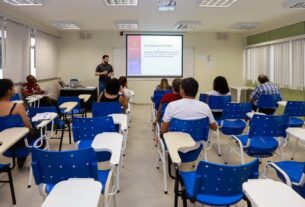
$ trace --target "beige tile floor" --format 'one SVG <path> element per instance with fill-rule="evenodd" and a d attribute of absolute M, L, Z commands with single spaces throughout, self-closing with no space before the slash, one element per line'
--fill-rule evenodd
<path fill-rule="evenodd" d="M 169 195 L 163 194 L 163 185 L 162 168 L 157 171 L 156 166 L 158 161 L 156 149 L 152 140 L 153 134 L 151 130 L 150 113 L 150 105 L 135 105 L 133 109 L 132 122 L 129 132 L 129 136 L 126 156 L 123 171 L 121 175 L 121 187 L 120 192 L 116 197 L 116 207 L 162 207 L 173 206 L 174 197 L 173 190 L 174 181 L 169 178 Z M 30 163 L 30 159 L 28 159 L 26 165 L 23 169 L 14 169 L 13 173 L 17 202 L 17 207 L 37 207 L 41 206 L 42 198 L 39 194 L 38 189 L 33 181 L 32 188 L 28 189 L 27 186 L 28 175 Z M 221 157 L 217 157 L 215 144 L 208 154 L 210 161 L 224 163 L 225 159 L 231 164 L 239 164 L 239 157 L 232 153 L 228 155 L 225 150 Z M 12 206 L 9 185 L 0 185 L 0 207 L 7 207 Z M 294 140 L 292 138 L 284 150 L 285 159 L 290 159 L 291 152 Z M 299 161 L 304 161 L 305 154 L 304 147 L 300 146 L 295 158 Z M 58 140 L 51 140 L 51 148 L 55 150 L 58 149 Z M 64 149 L 72 149 L 74 145 L 69 145 L 66 136 Z M 227 137 L 221 137 L 223 150 L 226 146 Z M 269 160 L 280 161 L 280 156 L 275 156 Z M 236 205 L 240 207 L 246 206 L 245 202 L 241 202 Z M 264 161 L 259 170 L 262 171 L 265 161 Z M 0 179 L 5 178 L 4 174 L 1 174 Z M 4 158 L 0 158 L 1 162 L 5 161 Z M 202 206 L 197 204 L 194 206 Z M 193 206 L 191 203 L 189 206 Z M 179 201 L 181 206 L 181 201 Z"/>

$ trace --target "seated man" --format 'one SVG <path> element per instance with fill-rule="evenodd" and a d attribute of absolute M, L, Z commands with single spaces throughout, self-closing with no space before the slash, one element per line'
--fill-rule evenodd
<path fill-rule="evenodd" d="M 28 75 L 26 79 L 27 79 L 27 83 L 24 84 L 22 88 L 22 92 L 23 98 L 25 98 L 32 95 L 38 95 L 45 94 L 45 91 L 41 89 L 37 82 L 37 79 L 32 75 Z M 41 106 L 57 106 L 57 104 L 56 100 L 54 100 L 48 97 L 43 97 L 40 101 Z"/>
<path fill-rule="evenodd" d="M 211 110 L 208 105 L 200 101 L 195 99 L 199 86 L 197 81 L 193 78 L 187 78 L 182 80 L 180 91 L 180 95 L 183 96 L 181 100 L 174 101 L 168 104 L 163 117 L 163 121 L 161 129 L 162 133 L 168 132 L 171 119 L 175 118 L 183 120 L 194 120 L 209 117 L 210 127 L 213 131 L 217 129 L 217 125 L 213 116 Z"/>
<path fill-rule="evenodd" d="M 282 99 L 279 88 L 273 83 L 269 81 L 269 79 L 266 75 L 262 74 L 258 76 L 258 80 L 260 84 L 261 85 L 256 86 L 255 90 L 251 93 L 250 100 L 250 101 L 252 104 L 252 109 L 255 111 L 257 111 L 257 101 L 260 97 L 262 94 L 273 95 L 278 95 L 280 101 Z M 262 109 L 264 110 L 260 110 L 260 112 L 268 114 L 273 114 L 275 111 L 275 109 Z"/>
<path fill-rule="evenodd" d="M 161 118 L 162 106 L 163 104 L 167 104 L 173 101 L 174 101 L 178 100 L 182 98 L 180 94 L 180 87 L 182 80 L 180 79 L 174 79 L 172 83 L 172 93 L 168 94 L 165 94 L 162 98 L 160 102 L 159 109 L 158 107 L 156 122 L 160 122 Z"/>

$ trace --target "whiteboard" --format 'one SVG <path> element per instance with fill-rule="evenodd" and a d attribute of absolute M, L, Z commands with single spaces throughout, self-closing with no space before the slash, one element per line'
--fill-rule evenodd
<path fill-rule="evenodd" d="M 113 48 L 113 63 L 112 63 L 114 70 L 114 75 L 117 79 L 121 76 L 126 76 L 126 48 Z M 190 77 L 194 77 L 194 49 L 192 48 L 184 48 L 183 51 L 183 78 Z M 131 79 L 139 79 L 148 80 L 157 79 L 155 78 L 144 78 L 138 77 L 140 78 L 128 78 Z"/>

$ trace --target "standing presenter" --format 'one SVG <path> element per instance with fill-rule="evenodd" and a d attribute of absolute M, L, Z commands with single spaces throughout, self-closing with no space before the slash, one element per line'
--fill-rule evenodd
<path fill-rule="evenodd" d="M 108 63 L 109 59 L 109 56 L 107 55 L 103 55 L 102 59 L 102 63 L 100 64 L 96 67 L 95 75 L 98 76 L 99 76 L 99 92 L 100 94 L 104 91 L 106 87 L 106 83 L 113 75 L 113 69 L 112 65 Z"/>

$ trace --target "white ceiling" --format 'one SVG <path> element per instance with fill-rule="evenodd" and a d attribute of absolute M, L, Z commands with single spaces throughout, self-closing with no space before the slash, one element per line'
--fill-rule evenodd
<path fill-rule="evenodd" d="M 228 27 L 232 24 L 239 22 L 260 22 L 261 26 L 255 31 L 261 31 L 301 21 L 305 21 L 305 9 L 287 9 L 283 7 L 283 0 L 239 0 L 231 6 L 227 8 L 207 8 L 197 7 L 197 0 L 177 0 L 177 6 L 175 12 L 158 12 L 157 6 L 159 0 L 139 0 L 139 5 L 136 7 L 106 7 L 103 0 L 45 0 L 44 6 L 40 7 L 14 7 L 4 3 L 0 0 L 0 9 L 19 16 L 33 20 L 40 24 L 52 27 L 52 22 L 57 21 L 68 20 L 78 22 L 82 31 L 117 31 L 114 21 L 123 20 L 135 20 L 139 22 L 139 31 L 174 31 L 175 24 L 179 21 L 202 21 L 202 26 L 196 31 L 209 32 L 229 32 Z"/>

